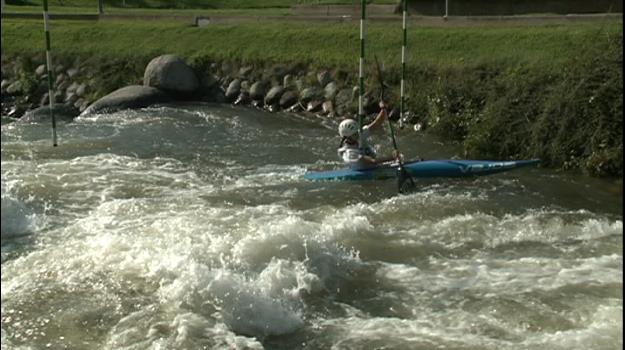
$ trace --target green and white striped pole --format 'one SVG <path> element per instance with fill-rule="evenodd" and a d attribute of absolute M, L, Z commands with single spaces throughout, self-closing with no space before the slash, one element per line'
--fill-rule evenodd
<path fill-rule="evenodd" d="M 362 129 L 363 127 L 365 115 L 364 114 L 364 108 L 363 104 L 364 96 L 364 75 L 365 53 L 365 31 L 366 9 L 366 0 L 361 0 L 361 10 L 360 33 L 360 50 L 359 73 L 359 109 L 358 113 L 359 117 L 359 137 L 360 145 L 363 145 Z"/>
<path fill-rule="evenodd" d="M 402 67 L 401 76 L 400 99 L 400 106 L 399 125 L 400 129 L 403 128 L 403 121 L 405 110 L 405 83 L 406 61 L 407 35 L 407 0 L 403 0 L 403 34 L 402 57 Z"/>
<path fill-rule="evenodd" d="M 56 122 L 53 110 L 55 97 L 53 87 L 52 76 L 51 72 L 52 70 L 51 47 L 50 40 L 49 25 L 48 4 L 48 0 L 43 1 L 44 10 L 43 14 L 44 22 L 45 37 L 46 47 L 46 73 L 48 80 L 48 92 L 50 113 L 52 124 L 53 147 L 57 147 L 57 143 Z"/>

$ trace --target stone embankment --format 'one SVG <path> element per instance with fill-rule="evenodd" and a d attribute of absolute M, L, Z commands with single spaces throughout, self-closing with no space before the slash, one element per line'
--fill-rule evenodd
<path fill-rule="evenodd" d="M 352 83 L 356 79 L 349 72 L 338 70 L 316 70 L 286 65 L 258 68 L 230 63 L 195 63 L 196 67 L 173 55 L 164 55 L 152 59 L 144 71 L 142 83 L 119 86 L 116 90 L 102 92 L 101 82 L 93 76 L 88 65 L 80 64 L 58 64 L 53 67 L 55 114 L 59 119 L 69 121 L 81 114 L 106 113 L 180 101 L 191 101 L 225 103 L 253 106 L 271 111 L 309 112 L 330 117 L 356 114 L 358 90 Z M 41 63 L 26 59 L 9 58 L 2 56 L 2 115 L 31 122 L 49 118 L 49 98 L 46 66 Z M 376 113 L 377 104 L 375 91 L 369 91 L 365 94 L 364 105 L 367 113 Z"/>

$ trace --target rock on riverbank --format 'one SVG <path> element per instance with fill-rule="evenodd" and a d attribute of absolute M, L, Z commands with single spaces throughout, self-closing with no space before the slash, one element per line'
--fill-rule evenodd
<path fill-rule="evenodd" d="M 103 90 L 102 82 L 94 77 L 93 68 L 79 61 L 59 63 L 52 68 L 54 84 L 54 103 L 63 106 L 58 110 L 66 112 L 74 109 L 83 114 L 112 112 L 124 109 L 140 108 L 179 100 L 226 103 L 254 106 L 272 111 L 285 110 L 297 112 L 307 111 L 330 117 L 356 113 L 355 94 L 358 90 L 353 85 L 349 73 L 337 70 L 318 70 L 286 65 L 276 65 L 269 67 L 256 67 L 225 62 L 193 62 L 189 64 L 176 55 L 163 55 L 153 59 L 145 66 L 141 81 L 143 85 L 116 86 L 112 91 Z M 47 67 L 36 60 L 11 57 L 2 55 L 2 114 L 18 119 L 28 112 L 48 105 Z M 30 114 L 29 121 L 40 120 Z M 373 107 L 367 112 L 375 112 Z"/>

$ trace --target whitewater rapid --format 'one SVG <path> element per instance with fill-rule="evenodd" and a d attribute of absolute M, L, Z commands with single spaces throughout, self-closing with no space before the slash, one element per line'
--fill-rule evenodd
<path fill-rule="evenodd" d="M 53 150 L 49 145 L 49 129 L 44 125 L 2 124 L 2 349 L 375 349 L 614 349 L 622 347 L 622 202 L 605 182 L 535 168 L 476 180 L 430 181 L 420 183 L 419 191 L 398 197 L 393 183 L 310 183 L 301 178 L 308 167 L 336 165 L 333 122 L 212 105 L 189 105 L 157 108 L 84 118 L 60 127 L 62 145 Z M 407 150 L 425 156 L 453 157 L 453 149 L 417 135 L 403 134 L 401 139 Z"/>

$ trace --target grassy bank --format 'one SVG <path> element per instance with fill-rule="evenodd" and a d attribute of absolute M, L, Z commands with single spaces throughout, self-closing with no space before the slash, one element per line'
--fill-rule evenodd
<path fill-rule="evenodd" d="M 320 66 L 353 67 L 357 62 L 359 33 L 356 22 L 341 24 L 315 23 L 297 24 L 264 22 L 216 25 L 200 28 L 174 23 L 158 22 L 93 22 L 57 21 L 52 24 L 52 44 L 56 53 L 87 56 L 140 58 L 166 52 L 174 52 L 185 57 L 204 56 L 214 60 L 232 60 L 253 63 L 280 63 L 293 61 Z M 556 70 L 583 50 L 599 50 L 605 44 L 597 38 L 609 35 L 622 35 L 622 23 L 585 24 L 526 27 L 416 28 L 410 30 L 408 58 L 409 64 L 445 67 L 457 67 L 499 63 L 507 65 L 539 66 L 549 70 Z M 2 23 L 2 51 L 34 54 L 42 52 L 42 20 L 16 20 L 4 19 Z M 399 25 L 375 24 L 367 28 L 369 57 L 376 53 L 387 65 L 398 66 L 401 43 L 401 29 Z"/>
<path fill-rule="evenodd" d="M 541 157 L 547 165 L 565 168 L 579 168 L 593 175 L 622 174 L 622 23 L 601 23 L 521 27 L 413 28 L 409 32 L 408 73 L 409 106 L 420 120 L 427 123 L 430 131 L 463 144 L 471 157 L 499 159 Z M 193 62 L 231 62 L 261 67 L 276 64 L 300 65 L 309 69 L 339 68 L 348 72 L 348 80 L 354 84 L 358 57 L 358 28 L 356 23 L 328 24 L 247 23 L 232 25 L 212 25 L 201 29 L 174 23 L 150 22 L 54 22 L 52 29 L 52 38 L 55 55 L 93 61 L 93 69 L 109 79 L 103 90 L 140 79 L 146 63 L 155 56 L 166 53 L 175 53 Z M 371 64 L 374 53 L 385 63 L 390 84 L 398 87 L 401 29 L 398 25 L 374 24 L 368 28 L 367 56 Z M 41 21 L 2 20 L 2 52 L 42 57 L 43 40 Z"/>

